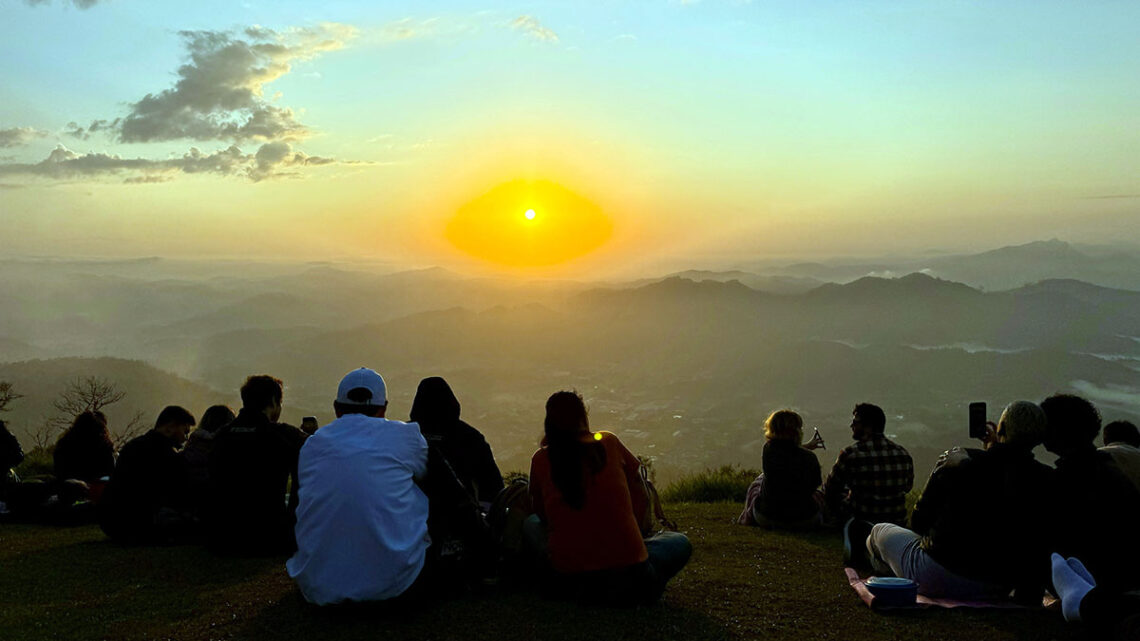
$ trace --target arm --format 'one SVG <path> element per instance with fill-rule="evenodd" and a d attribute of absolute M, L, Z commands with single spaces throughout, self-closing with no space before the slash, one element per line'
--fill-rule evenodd
<path fill-rule="evenodd" d="M 476 447 L 478 460 L 480 461 L 478 473 L 475 480 L 478 496 L 478 500 L 488 502 L 492 501 L 500 490 L 504 488 L 501 472 L 496 463 L 491 449 L 485 438 L 481 437 Z"/>
<path fill-rule="evenodd" d="M 846 496 L 849 489 L 847 482 L 847 464 L 848 450 L 845 449 L 840 452 L 832 469 L 825 481 L 822 489 L 827 505 L 834 507 L 842 503 Z"/>
<path fill-rule="evenodd" d="M 948 496 L 947 489 L 948 485 L 947 478 L 952 475 L 952 471 L 956 466 L 944 465 L 937 467 L 933 470 L 919 499 L 916 503 L 910 518 L 910 529 L 921 536 L 927 534 L 935 524 L 946 502 Z"/>
<path fill-rule="evenodd" d="M 631 453 L 615 435 L 607 434 L 606 439 L 612 439 L 619 454 L 630 495 L 633 514 L 640 522 L 648 512 L 651 503 L 651 499 L 641 476 L 641 463 L 636 456 Z"/>
<path fill-rule="evenodd" d="M 546 520 L 544 500 L 542 492 L 543 472 L 542 465 L 539 459 L 540 455 L 545 456 L 541 451 L 532 456 L 532 463 L 529 476 L 528 491 L 530 498 L 532 512 L 537 515 L 545 524 Z"/>

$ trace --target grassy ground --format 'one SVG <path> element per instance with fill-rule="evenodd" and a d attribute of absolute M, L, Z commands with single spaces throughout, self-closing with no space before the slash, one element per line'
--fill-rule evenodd
<path fill-rule="evenodd" d="M 789 535 L 729 524 L 740 508 L 733 504 L 668 504 L 667 511 L 693 539 L 696 551 L 690 565 L 669 585 L 663 604 L 633 611 L 590 608 L 545 600 L 526 591 L 515 590 L 448 601 L 413 612 L 323 611 L 306 605 L 284 572 L 283 559 L 237 560 L 216 558 L 198 547 L 124 549 L 108 544 L 96 526 L 66 529 L 0 524 L 0 637 L 9 641 L 61 639 L 169 639 L 184 640 L 263 639 L 277 641 L 326 639 L 449 639 L 506 641 L 516 639 L 721 639 L 996 640 L 1068 641 L 1082 638 L 1077 627 L 1064 624 L 1058 612 L 933 610 L 878 615 L 866 608 L 847 584 L 842 569 L 838 534 Z"/>

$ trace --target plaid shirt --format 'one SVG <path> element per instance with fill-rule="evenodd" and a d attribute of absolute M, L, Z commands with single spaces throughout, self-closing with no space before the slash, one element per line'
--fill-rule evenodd
<path fill-rule="evenodd" d="M 863 441 L 857 441 L 840 452 L 834 465 L 824 484 L 824 494 L 828 504 L 835 511 L 847 513 L 857 518 L 875 523 L 880 522 L 905 523 L 906 516 L 905 497 L 913 486 L 914 471 L 912 458 L 905 449 L 880 434 Z"/>

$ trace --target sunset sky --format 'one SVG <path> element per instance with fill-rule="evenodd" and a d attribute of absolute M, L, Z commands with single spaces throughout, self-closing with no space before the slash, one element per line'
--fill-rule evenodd
<path fill-rule="evenodd" d="M 574 258 L 532 273 L 577 275 L 771 257 L 983 249 L 1052 237 L 1081 242 L 1140 242 L 1136 215 L 1140 205 L 1140 4 L 1132 2 L 691 2 L 551 3 L 177 2 L 130 0 L 0 0 L 0 256 L 124 257 L 141 256 L 371 260 L 403 264 L 520 270 L 467 252 L 448 238 L 457 217 L 501 184 L 555 185 L 578 210 L 538 211 L 534 224 L 558 215 L 597 235 Z M 499 240 L 529 234 L 522 210 L 485 218 Z"/>

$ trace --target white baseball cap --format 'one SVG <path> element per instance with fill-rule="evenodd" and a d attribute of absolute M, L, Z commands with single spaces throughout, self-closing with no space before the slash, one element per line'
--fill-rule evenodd
<path fill-rule="evenodd" d="M 367 405 L 382 406 L 387 403 L 385 382 L 379 373 L 369 368 L 362 367 L 345 374 L 338 387 L 336 402 L 345 405 Z M 367 401 L 363 402 L 349 398 L 349 392 L 357 389 L 363 389 L 368 391 L 371 395 Z"/>

